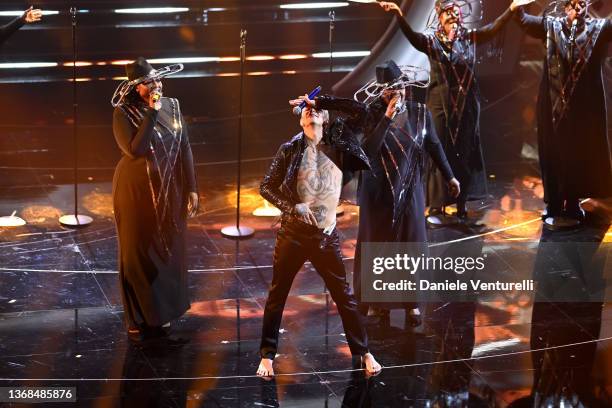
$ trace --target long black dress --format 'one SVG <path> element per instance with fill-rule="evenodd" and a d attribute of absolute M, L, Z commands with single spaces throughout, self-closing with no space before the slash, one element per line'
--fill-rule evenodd
<path fill-rule="evenodd" d="M 480 137 L 480 93 L 475 75 L 476 55 L 476 45 L 490 41 L 512 17 L 512 13 L 509 9 L 492 23 L 476 30 L 466 30 L 461 36 L 451 43 L 443 41 L 437 33 L 424 34 L 413 31 L 404 18 L 396 14 L 401 29 L 414 48 L 428 56 L 431 68 L 431 83 L 428 90 L 427 105 L 432 114 L 438 136 L 444 147 L 446 155 L 456 177 L 461 182 L 461 193 L 458 199 L 460 202 L 483 199 L 487 194 L 487 181 Z M 458 201 L 449 195 L 443 175 L 435 166 L 431 166 L 428 173 L 427 194 L 429 206 L 439 208 Z"/>
<path fill-rule="evenodd" d="M 0 27 L 0 44 L 4 43 L 9 37 L 22 27 L 25 23 L 25 19 L 22 17 L 17 17 L 9 23 L 5 25 Z"/>
<path fill-rule="evenodd" d="M 518 15 L 520 23 L 530 35 L 545 41 L 547 51 L 538 102 L 538 135 L 540 163 L 545 193 L 545 201 L 550 204 L 560 200 L 593 197 L 604 198 L 612 196 L 612 163 L 607 124 L 606 102 L 602 70 L 608 52 L 608 44 L 612 38 L 612 21 L 603 19 L 588 19 L 585 24 L 580 24 L 576 31 L 575 44 L 570 40 L 572 31 L 566 19 L 528 15 L 521 10 Z"/>
<path fill-rule="evenodd" d="M 122 157 L 116 168 L 113 183 L 113 202 L 119 242 L 119 260 L 120 282 L 126 321 L 129 327 L 160 326 L 182 315 L 189 307 L 185 241 L 188 192 L 197 192 L 192 153 L 177 99 L 162 98 L 162 109 L 158 112 L 149 108 L 143 102 L 127 103 L 119 106 L 114 110 L 113 127 L 115 138 L 122 152 Z"/>
<path fill-rule="evenodd" d="M 364 132 L 362 146 L 370 161 L 371 171 L 361 171 L 357 196 L 360 209 L 359 228 L 355 255 L 353 284 L 357 298 L 361 299 L 361 245 L 365 242 L 394 242 L 423 243 L 427 241 L 427 234 L 425 218 L 425 201 L 423 177 L 424 166 L 427 154 L 437 166 L 448 183 L 454 176 L 436 132 L 431 114 L 425 105 L 408 101 L 406 111 L 392 120 L 385 116 L 386 107 L 379 99 L 368 106 L 351 100 L 328 97 L 317 98 L 317 108 L 340 111 L 348 115 L 351 126 Z M 407 306 L 387 304 L 387 308 Z"/>

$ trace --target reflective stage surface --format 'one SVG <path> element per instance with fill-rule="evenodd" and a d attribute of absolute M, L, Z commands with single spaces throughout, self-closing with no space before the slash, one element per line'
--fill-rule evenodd
<path fill-rule="evenodd" d="M 275 381 L 255 378 L 263 306 L 270 279 L 276 220 L 249 215 L 262 201 L 257 192 L 258 177 L 249 174 L 243 199 L 243 223 L 256 228 L 255 238 L 237 243 L 220 237 L 219 228 L 233 221 L 233 181 L 220 174 L 232 174 L 233 165 L 199 177 L 205 205 L 190 223 L 188 245 L 192 307 L 174 326 L 174 333 L 190 340 L 183 348 L 155 342 L 144 347 L 130 346 L 124 329 L 116 263 L 116 237 L 112 219 L 110 183 L 81 185 L 84 210 L 95 217 L 92 226 L 77 231 L 62 229 L 56 221 L 61 209 L 70 210 L 71 186 L 7 188 L 0 209 L 2 215 L 15 211 L 29 223 L 25 226 L 0 230 L 0 386 L 77 386 L 78 406 L 247 407 L 282 407 L 558 406 L 565 402 L 575 406 L 611 406 L 612 307 L 599 303 L 535 303 L 533 298 L 509 295 L 494 302 L 424 305 L 425 327 L 404 330 L 404 311 L 392 311 L 390 328 L 382 329 L 370 322 L 371 349 L 385 368 L 379 376 L 368 379 L 351 358 L 337 311 L 315 271 L 307 264 L 296 279 L 285 311 Z M 583 228 L 565 232 L 542 231 L 539 216 L 542 208 L 540 187 L 528 164 L 490 167 L 490 200 L 471 204 L 471 213 L 487 226 L 454 226 L 429 231 L 432 244 L 465 238 L 484 251 L 491 250 L 511 268 L 534 268 L 534 257 L 540 241 L 610 241 L 609 224 L 598 212 L 590 212 Z M 347 203 L 340 224 L 347 269 L 352 269 L 359 208 Z M 585 207 L 601 209 L 601 203 L 588 202 Z"/>

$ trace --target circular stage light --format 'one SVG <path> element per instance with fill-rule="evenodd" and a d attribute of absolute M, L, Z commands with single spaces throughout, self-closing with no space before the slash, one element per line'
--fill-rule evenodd
<path fill-rule="evenodd" d="M 26 225 L 26 221 L 23 219 L 15 215 L 16 212 L 12 212 L 14 213 L 9 216 L 4 216 L 0 217 L 0 227 L 17 227 L 21 226 Z"/>
<path fill-rule="evenodd" d="M 80 227 L 88 225 L 93 222 L 93 218 L 85 215 L 65 215 L 60 217 L 59 221 L 61 225 L 68 227 Z"/>
<path fill-rule="evenodd" d="M 249 227 L 242 226 L 238 228 L 235 226 L 230 226 L 222 228 L 221 233 L 224 237 L 228 238 L 237 239 L 243 239 L 248 238 L 254 235 L 254 229 Z"/>

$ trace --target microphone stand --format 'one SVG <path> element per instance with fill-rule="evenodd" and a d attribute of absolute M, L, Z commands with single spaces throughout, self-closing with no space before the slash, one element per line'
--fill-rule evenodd
<path fill-rule="evenodd" d="M 61 225 L 69 227 L 80 227 L 88 225 L 92 223 L 93 219 L 86 215 L 82 215 L 78 214 L 78 151 L 77 122 L 78 114 L 77 91 L 77 76 L 76 72 L 77 56 L 77 20 L 76 16 L 77 12 L 77 7 L 71 7 L 70 11 L 72 26 L 73 60 L 73 135 L 74 171 L 73 175 L 74 179 L 74 213 L 70 215 L 65 215 L 60 217 L 59 221 Z"/>
<path fill-rule="evenodd" d="M 329 67 L 330 89 L 332 88 L 333 84 L 333 36 L 335 28 L 335 11 L 331 10 L 329 13 L 329 57 L 330 55 L 329 63 Z"/>
<path fill-rule="evenodd" d="M 254 229 L 247 226 L 240 226 L 240 208 L 241 186 L 242 143 L 243 123 L 243 99 L 244 77 L 244 72 L 246 60 L 246 45 L 247 31 L 242 29 L 240 33 L 240 60 L 241 64 L 240 73 L 239 111 L 238 143 L 237 152 L 237 196 L 236 219 L 236 224 L 222 228 L 220 233 L 227 238 L 238 239 L 251 237 L 254 233 Z"/>

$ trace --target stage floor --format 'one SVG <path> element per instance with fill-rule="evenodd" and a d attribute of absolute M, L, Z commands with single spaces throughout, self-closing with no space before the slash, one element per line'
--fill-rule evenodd
<path fill-rule="evenodd" d="M 81 184 L 82 207 L 96 219 L 91 226 L 75 231 L 61 228 L 56 220 L 61 212 L 70 212 L 71 185 L 39 185 L 3 188 L 0 215 L 9 215 L 15 210 L 28 221 L 27 226 L 0 230 L 0 386 L 77 386 L 78 406 L 249 407 L 317 407 L 526 406 L 534 388 L 541 399 L 560 394 L 581 400 L 585 406 L 611 406 L 612 388 L 612 306 L 598 303 L 549 304 L 522 297 L 483 303 L 436 304 L 424 307 L 426 325 L 416 331 L 404 329 L 403 310 L 392 311 L 391 328 L 383 330 L 369 324 L 372 351 L 385 367 L 380 375 L 366 380 L 363 371 L 354 368 L 337 311 L 315 271 L 307 264 L 295 280 L 285 311 L 275 380 L 267 381 L 255 377 L 263 305 L 271 278 L 272 252 L 276 227 L 274 219 L 253 217 L 250 212 L 263 203 L 257 192 L 258 177 L 249 178 L 244 184 L 243 223 L 256 228 L 255 238 L 239 242 L 222 239 L 218 229 L 233 222 L 235 193 L 231 179 L 208 175 L 200 185 L 204 203 L 199 215 L 189 222 L 188 253 L 191 310 L 174 325 L 175 332 L 191 341 L 183 347 L 167 347 L 156 344 L 141 349 L 129 345 L 123 324 L 116 260 L 117 249 L 109 182 Z M 590 213 L 583 228 L 555 234 L 541 230 L 542 190 L 539 180 L 516 170 L 516 166 L 499 166 L 490 179 L 490 200 L 471 205 L 471 214 L 479 217 L 486 227 L 457 226 L 429 231 L 432 244 L 460 239 L 478 242 L 512 267 L 526 267 L 527 251 L 517 252 L 514 243 L 532 244 L 535 251 L 540 240 L 611 242 L 608 222 Z M 359 209 L 348 203 L 339 221 L 347 270 L 352 270 Z"/>

